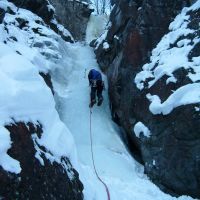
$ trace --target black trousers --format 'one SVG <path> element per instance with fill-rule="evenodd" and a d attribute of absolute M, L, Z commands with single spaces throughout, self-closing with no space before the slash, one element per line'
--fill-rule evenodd
<path fill-rule="evenodd" d="M 103 88 L 100 84 L 99 86 L 97 85 L 96 87 L 92 87 L 91 85 L 91 91 L 90 95 L 91 99 L 91 102 L 96 101 L 96 95 L 98 98 L 98 100 L 104 97 L 102 95 Z"/>

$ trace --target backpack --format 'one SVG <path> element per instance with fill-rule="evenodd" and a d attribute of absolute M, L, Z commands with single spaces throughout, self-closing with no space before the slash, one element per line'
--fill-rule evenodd
<path fill-rule="evenodd" d="M 96 80 L 102 80 L 102 76 L 100 72 L 94 69 L 90 70 L 90 71 L 88 75 L 88 79 L 91 81 L 94 80 L 98 81 Z"/>

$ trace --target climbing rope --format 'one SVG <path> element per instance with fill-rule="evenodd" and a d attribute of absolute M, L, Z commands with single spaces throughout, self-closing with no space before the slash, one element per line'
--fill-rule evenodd
<path fill-rule="evenodd" d="M 92 130 L 92 110 L 90 107 L 90 135 L 91 149 L 92 158 L 93 166 L 95 173 L 99 181 L 104 185 L 107 195 L 107 199 L 110 200 L 110 195 L 108 187 L 104 181 L 102 180 L 98 174 L 98 172 L 97 172 L 94 160 L 93 145 Z"/>

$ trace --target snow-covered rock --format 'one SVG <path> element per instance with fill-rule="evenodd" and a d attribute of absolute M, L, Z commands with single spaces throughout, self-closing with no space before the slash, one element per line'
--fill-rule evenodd
<path fill-rule="evenodd" d="M 79 166 L 76 154 L 76 149 L 73 138 L 69 130 L 61 121 L 55 107 L 55 103 L 53 95 L 47 84 L 50 79 L 50 73 L 57 67 L 56 63 L 62 58 L 62 53 L 60 43 L 65 44 L 60 35 L 51 30 L 40 17 L 27 10 L 19 8 L 5 0 L 0 2 L 0 7 L 3 12 L 2 22 L 0 25 L 0 78 L 1 82 L 0 91 L 0 186 L 0 198 L 11 199 L 83 199 L 82 191 L 83 187 L 77 172 L 74 168 L 79 169 Z M 48 85 L 53 89 L 51 84 Z"/>
<path fill-rule="evenodd" d="M 150 94 L 146 97 L 152 102 L 149 107 L 151 112 L 154 114 L 168 114 L 173 111 L 173 109 L 179 106 L 198 103 L 200 102 L 199 84 L 198 81 L 200 81 L 200 72 L 199 68 L 200 60 L 200 55 L 194 51 L 197 51 L 200 42 L 198 22 L 198 10 L 200 6 L 198 2 L 188 9 L 186 7 L 176 18 L 170 25 L 169 28 L 170 32 L 162 38 L 162 39 L 155 49 L 153 50 L 151 58 L 150 57 L 151 62 L 144 65 L 143 67 L 143 71 L 137 74 L 135 80 L 136 85 L 140 90 L 144 89 L 144 85 L 146 85 L 146 88 L 150 88 L 165 76 L 167 83 L 174 83 L 174 85 L 179 84 L 179 88 L 173 92 L 165 101 L 166 102 L 161 103 L 159 96 L 155 96 L 152 98 Z M 188 83 L 190 84 L 179 83 L 182 81 L 177 78 L 175 73 L 179 73 L 180 68 L 185 72 L 185 76 L 189 78 Z M 180 84 L 182 84 L 181 88 Z M 174 80 L 176 81 L 169 81 Z"/>
<path fill-rule="evenodd" d="M 150 137 L 150 134 L 151 136 L 149 129 L 141 122 L 139 122 L 135 124 L 134 128 L 134 132 L 137 137 L 140 138 L 140 134 L 142 134 L 146 137 Z"/>
<path fill-rule="evenodd" d="M 57 33 L 61 35 L 64 40 L 71 42 L 75 41 L 74 40 L 70 32 L 58 22 L 59 19 L 55 12 L 56 12 L 56 10 L 51 4 L 49 0 L 36 0 L 38 1 L 32 0 L 25 0 L 27 1 L 21 0 L 9 0 L 9 1 L 14 3 L 17 7 L 17 9 L 19 8 L 23 8 L 28 10 L 34 13 L 42 18 L 46 24 L 50 26 L 50 28 L 54 30 Z"/>

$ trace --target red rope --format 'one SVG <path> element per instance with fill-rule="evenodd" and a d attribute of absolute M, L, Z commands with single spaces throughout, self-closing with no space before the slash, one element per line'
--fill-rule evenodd
<path fill-rule="evenodd" d="M 98 172 L 97 172 L 94 160 L 93 146 L 92 131 L 92 119 L 91 121 L 92 116 L 91 118 L 92 112 L 90 107 L 90 135 L 91 149 L 92 158 L 93 166 L 95 173 L 99 181 L 104 185 L 107 195 L 107 199 L 110 200 L 110 195 L 108 187 L 104 181 L 102 180 L 98 174 Z"/>

